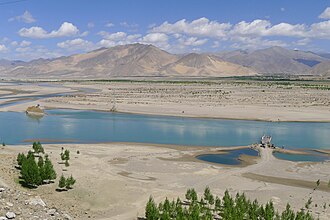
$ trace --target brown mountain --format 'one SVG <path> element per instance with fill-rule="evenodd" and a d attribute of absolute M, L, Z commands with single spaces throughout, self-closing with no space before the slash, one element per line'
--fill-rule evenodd
<path fill-rule="evenodd" d="M 212 55 L 191 53 L 181 58 L 175 62 L 166 66 L 163 71 L 167 74 L 164 75 L 178 75 L 183 76 L 187 75 L 194 76 L 210 76 L 214 77 L 219 76 L 240 76 L 255 75 L 256 72 L 248 68 L 232 63 L 224 61 L 218 57 Z"/>
<path fill-rule="evenodd" d="M 330 61 L 326 61 L 328 62 L 323 62 L 313 67 L 312 72 L 312 74 L 317 75 L 326 76 L 330 77 Z"/>
<path fill-rule="evenodd" d="M 314 66 L 320 63 L 329 60 L 325 57 L 323 57 L 314 53 L 296 50 L 291 50 L 280 47 L 273 47 L 254 51 L 234 51 L 218 53 L 217 56 L 229 62 L 235 63 L 243 66 L 248 67 L 253 69 L 259 73 L 264 74 L 300 74 L 298 75 L 310 74 Z"/>
<path fill-rule="evenodd" d="M 137 44 L 130 44 L 108 48 L 103 48 L 83 54 L 78 54 L 66 57 L 61 57 L 49 60 L 41 59 L 9 67 L 5 67 L 5 70 L 1 71 L 1 75 L 9 77 L 24 78 L 85 78 L 87 79 L 117 77 L 140 76 L 179 76 L 183 77 L 196 76 L 211 76 L 252 75 L 256 73 L 250 69 L 224 61 L 217 57 L 209 55 L 191 54 L 182 57 L 177 55 L 171 54 L 156 47 L 151 45 Z"/>
<path fill-rule="evenodd" d="M 124 45 L 109 48 L 103 48 L 86 53 L 52 59 L 40 59 L 27 62 L 18 61 L 0 60 L 0 77 L 23 78 L 49 78 L 60 79 L 64 78 L 83 79 L 97 79 L 115 77 L 148 76 L 168 76 L 191 77 L 203 77 L 246 76 L 260 74 L 286 74 L 290 75 L 297 74 L 301 75 L 305 74 L 324 75 L 328 75 L 330 71 L 330 60 L 325 55 L 321 55 L 310 52 L 291 50 L 279 47 L 273 47 L 265 49 L 253 51 L 238 50 L 213 54 L 198 54 L 194 53 L 183 55 L 177 55 L 171 54 L 152 45 L 136 44 Z"/>

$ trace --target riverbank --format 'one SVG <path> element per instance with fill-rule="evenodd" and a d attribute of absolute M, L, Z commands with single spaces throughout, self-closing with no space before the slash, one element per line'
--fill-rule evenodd
<path fill-rule="evenodd" d="M 316 217 L 319 213 L 320 219 L 330 219 L 330 210 L 321 208 L 327 202 L 330 195 L 330 188 L 324 188 L 313 191 L 314 186 L 310 184 L 320 179 L 322 186 L 329 181 L 330 162 L 311 164 L 277 160 L 272 154 L 270 149 L 261 149 L 261 157 L 252 165 L 244 167 L 230 167 L 190 160 L 183 160 L 182 158 L 194 157 L 199 154 L 220 152 L 223 148 L 188 147 L 180 146 L 126 143 L 81 144 L 53 144 L 44 145 L 45 150 L 53 161 L 58 174 L 73 175 L 77 181 L 73 190 L 60 193 L 54 191 L 58 184 L 45 185 L 33 191 L 33 193 L 40 195 L 48 206 L 57 208 L 77 219 L 133 219 L 144 215 L 144 207 L 151 194 L 157 202 L 167 197 L 172 200 L 179 196 L 183 197 L 187 188 L 195 188 L 200 194 L 207 185 L 215 194 L 222 195 L 227 188 L 230 193 L 243 192 L 251 199 L 257 199 L 262 203 L 272 200 L 276 208 L 283 210 L 288 202 L 297 210 L 304 206 L 309 197 L 313 196 L 312 212 Z M 14 168 L 16 156 L 19 152 L 27 152 L 27 146 L 6 146 L 1 148 L 0 155 L 0 175 L 4 182 L 11 187 L 30 192 L 13 181 L 19 173 Z M 58 164 L 62 147 L 71 151 L 70 165 L 66 171 L 62 171 L 62 165 Z M 274 177 L 266 181 L 262 180 L 262 176 L 269 176 Z M 296 185 L 297 181 L 307 184 Z M 317 207 L 313 206 L 315 201 Z"/>
<path fill-rule="evenodd" d="M 252 120 L 273 121 L 330 122 L 330 90 L 318 89 L 317 84 L 312 86 L 296 83 L 282 83 L 274 82 L 221 80 L 209 82 L 169 82 L 157 81 L 153 82 L 125 81 L 93 82 L 50 82 L 46 85 L 41 83 L 34 83 L 2 86 L 0 90 L 4 93 L 10 89 L 36 94 L 64 93 L 81 90 L 79 93 L 63 95 L 56 97 L 45 97 L 36 101 L 14 103 L 16 95 L 12 95 L 9 99 L 0 99 L 0 104 L 7 101 L 11 101 L 11 105 L 0 108 L 0 111 L 24 111 L 28 106 L 39 104 L 47 108 L 61 108 L 94 110 L 109 111 L 113 110 L 119 112 L 141 114 L 164 115 L 186 117 L 211 118 Z"/>

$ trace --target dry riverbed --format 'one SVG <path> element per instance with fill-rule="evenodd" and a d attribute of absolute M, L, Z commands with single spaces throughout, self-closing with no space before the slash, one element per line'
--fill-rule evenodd
<path fill-rule="evenodd" d="M 291 203 L 293 207 L 297 210 L 304 206 L 309 197 L 313 197 L 312 213 L 322 219 L 330 219 L 330 207 L 323 209 L 324 202 L 329 204 L 330 188 L 325 187 L 330 178 L 329 174 L 330 162 L 326 162 L 314 164 L 304 163 L 297 163 L 275 159 L 269 149 L 262 149 L 261 156 L 254 164 L 243 167 L 233 167 L 201 162 L 193 159 L 198 154 L 219 152 L 220 148 L 191 147 L 143 144 L 115 143 L 106 143 L 102 144 L 68 144 L 64 145 L 54 144 L 43 145 L 54 162 L 58 175 L 73 175 L 77 180 L 74 189 L 67 192 L 55 192 L 58 183 L 42 186 L 35 190 L 26 190 L 15 182 L 19 172 L 14 168 L 17 152 L 27 152 L 28 146 L 6 146 L 1 149 L 0 158 L 0 174 L 4 181 L 10 188 L 24 192 L 39 195 L 48 207 L 56 207 L 60 213 L 67 213 L 72 217 L 78 219 L 135 219 L 144 215 L 144 208 L 149 196 L 152 195 L 158 202 L 166 197 L 173 199 L 179 196 L 183 198 L 187 188 L 195 188 L 201 194 L 206 186 L 210 187 L 215 194 L 222 196 L 227 188 L 231 193 L 244 192 L 251 200 L 256 198 L 263 203 L 272 200 L 277 208 L 281 210 L 285 208 L 287 202 Z M 67 171 L 63 171 L 63 166 L 57 163 L 60 159 L 61 147 L 68 148 L 71 152 L 70 166 Z M 321 182 L 321 187 L 313 192 L 314 184 L 319 178 Z M 181 159 L 190 157 L 191 160 Z"/>

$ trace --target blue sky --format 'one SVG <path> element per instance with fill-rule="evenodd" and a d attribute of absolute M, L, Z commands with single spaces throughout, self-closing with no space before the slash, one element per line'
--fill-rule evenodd
<path fill-rule="evenodd" d="M 177 53 L 232 50 L 239 49 L 258 49 L 273 46 L 281 46 L 293 49 L 309 50 L 319 52 L 330 52 L 330 2 L 325 0 L 285 0 L 226 0 L 203 0 L 198 1 L 190 0 L 122 0 L 118 1 L 98 0 L 0 0 L 0 58 L 29 60 L 42 57 L 48 58 L 90 51 L 102 47 L 110 47 L 122 44 L 138 43 L 152 44 L 170 52 Z"/>

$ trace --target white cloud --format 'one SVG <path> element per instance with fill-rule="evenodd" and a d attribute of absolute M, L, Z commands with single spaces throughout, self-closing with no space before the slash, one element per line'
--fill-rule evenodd
<path fill-rule="evenodd" d="M 36 20 L 29 11 L 25 11 L 23 14 L 9 19 L 9 21 L 20 21 L 26 23 L 32 23 L 36 22 Z"/>
<path fill-rule="evenodd" d="M 320 22 L 319 23 L 315 23 L 311 25 L 311 29 L 309 33 L 309 36 L 312 38 L 317 38 L 330 39 L 330 20 L 326 21 Z"/>
<path fill-rule="evenodd" d="M 94 49 L 95 49 L 94 44 L 92 42 L 85 40 L 84 40 L 80 38 L 76 38 L 78 39 L 69 40 L 62 42 L 58 43 L 57 46 L 63 49 L 69 50 L 70 51 L 74 51 L 79 50 L 88 51 Z"/>
<path fill-rule="evenodd" d="M 6 46 L 2 44 L 0 44 L 0 52 L 7 52 L 7 50 L 8 50 Z"/>
<path fill-rule="evenodd" d="M 29 41 L 23 40 L 19 45 L 22 47 L 26 47 L 31 45 L 32 43 Z"/>
<path fill-rule="evenodd" d="M 12 41 L 10 44 L 15 47 L 18 46 L 18 42 L 16 41 Z"/>
<path fill-rule="evenodd" d="M 142 38 L 142 41 L 153 43 L 158 42 L 167 42 L 168 40 L 168 36 L 166 34 L 162 33 L 151 33 L 149 34 L 148 34 Z"/>
<path fill-rule="evenodd" d="M 306 26 L 303 24 L 298 24 L 294 25 L 286 23 L 281 23 L 271 27 L 268 31 L 267 35 L 270 36 L 280 36 L 299 37 L 304 37 L 306 34 Z"/>
<path fill-rule="evenodd" d="M 319 18 L 324 19 L 330 19 L 330 7 L 327 7 L 319 16 Z"/>
<path fill-rule="evenodd" d="M 123 32 L 110 33 L 103 31 L 102 31 L 98 33 L 100 34 L 99 35 L 103 37 L 103 38 L 98 44 L 103 47 L 112 47 L 118 45 L 130 44 L 138 42 L 141 35 L 139 34 L 128 35 L 127 33 Z"/>
<path fill-rule="evenodd" d="M 125 21 L 126 22 L 121 22 L 118 24 L 126 29 L 126 31 L 133 32 L 137 32 L 139 28 L 139 25 L 135 23 L 129 23 Z"/>
<path fill-rule="evenodd" d="M 134 23 L 132 24 L 125 22 L 120 22 L 120 25 L 127 28 L 135 28 L 139 27 L 139 25 Z"/>
<path fill-rule="evenodd" d="M 19 35 L 23 37 L 34 38 L 50 38 L 63 37 L 74 36 L 78 34 L 79 33 L 79 29 L 74 25 L 73 24 L 68 22 L 64 22 L 60 27 L 58 30 L 54 30 L 50 32 L 48 32 L 42 28 L 37 26 L 36 26 L 29 28 L 23 28 L 18 31 Z"/>
<path fill-rule="evenodd" d="M 301 39 L 295 42 L 295 44 L 300 46 L 304 46 L 311 42 L 312 41 L 308 38 L 304 38 L 302 39 Z"/>
<path fill-rule="evenodd" d="M 15 51 L 20 53 L 24 53 L 32 51 L 33 50 L 29 47 L 19 47 L 15 49 Z"/>
<path fill-rule="evenodd" d="M 88 22 L 87 27 L 90 28 L 94 28 L 95 26 L 96 25 L 92 22 Z"/>
<path fill-rule="evenodd" d="M 80 37 L 86 37 L 89 33 L 89 31 L 86 31 L 81 34 L 80 33 Z"/>
<path fill-rule="evenodd" d="M 216 48 L 220 47 L 220 42 L 218 41 L 214 41 L 212 45 L 212 48 Z"/>
<path fill-rule="evenodd" d="M 15 53 L 16 51 L 14 59 L 25 60 L 27 61 L 35 59 L 44 58 L 53 58 L 65 55 L 62 51 L 56 50 L 56 49 L 51 51 L 45 47 L 40 45 L 35 45 L 37 46 L 29 47 L 20 47 L 16 48 Z"/>
<path fill-rule="evenodd" d="M 113 23 L 109 22 L 104 26 L 111 28 L 109 27 L 113 27 L 115 25 Z"/>
<path fill-rule="evenodd" d="M 330 39 L 330 20 L 312 24 L 311 25 L 301 24 L 293 24 L 282 22 L 283 23 L 273 24 L 267 20 L 257 19 L 249 22 L 245 21 L 238 22 L 237 24 L 223 23 L 216 21 L 212 21 L 203 17 L 192 21 L 188 21 L 183 19 L 173 23 L 165 22 L 158 26 L 150 28 L 149 32 L 154 33 L 164 33 L 170 37 L 170 42 L 174 42 L 171 40 L 175 38 L 180 45 L 181 50 L 185 46 L 193 45 L 197 46 L 205 44 L 207 40 L 213 39 L 218 42 L 214 47 L 220 44 L 221 41 L 228 41 L 239 47 L 246 43 L 246 47 L 257 47 L 260 43 L 260 47 L 271 46 L 281 46 L 288 45 L 283 41 L 283 37 L 290 38 L 304 39 L 307 38 L 310 40 L 315 39 Z M 193 42 L 194 37 L 203 37 L 203 39 Z M 327 9 L 323 14 L 324 19 L 326 13 L 330 10 Z M 302 40 L 299 44 L 303 44 Z M 293 44 L 298 43 L 293 41 Z"/>
<path fill-rule="evenodd" d="M 98 34 L 104 38 L 97 44 L 103 47 L 112 47 L 118 45 L 130 44 L 137 43 L 148 44 L 152 44 L 163 49 L 167 49 L 169 48 L 169 44 L 168 42 L 169 38 L 166 34 L 162 33 L 150 33 L 143 36 L 139 34 L 128 34 L 124 32 L 119 32 L 111 33 L 103 31 L 102 31 Z"/>
<path fill-rule="evenodd" d="M 305 35 L 306 33 L 306 29 L 305 25 L 297 24 L 298 25 L 293 25 L 286 23 L 281 23 L 276 25 L 272 25 L 269 21 L 265 20 L 260 20 L 258 19 L 251 22 L 242 21 L 235 25 L 231 31 L 230 32 L 231 35 L 234 36 L 238 35 L 243 36 L 253 36 L 257 37 L 264 36 L 284 36 L 301 37 Z"/>
<path fill-rule="evenodd" d="M 182 44 L 186 46 L 200 46 L 206 43 L 207 43 L 208 39 L 199 39 L 196 37 L 190 37 L 186 38 L 179 38 L 178 42 L 179 41 Z"/>
<path fill-rule="evenodd" d="M 220 23 L 216 21 L 211 21 L 204 17 L 203 18 L 197 19 L 193 21 L 189 22 L 184 19 L 180 20 L 173 24 L 169 23 L 170 22 L 165 22 L 159 26 L 155 27 L 151 29 L 151 32 L 154 32 L 170 34 L 184 34 L 196 36 L 203 36 L 221 38 L 226 36 L 227 35 L 227 31 L 231 28 L 231 24 L 227 23 Z"/>
<path fill-rule="evenodd" d="M 232 46 L 233 48 L 240 49 L 256 49 L 270 47 L 275 46 L 279 46 L 284 47 L 288 46 L 286 43 L 279 40 L 271 40 L 263 39 L 259 37 L 254 38 L 238 36 L 233 39 L 234 43 L 235 42 Z"/>
<path fill-rule="evenodd" d="M 140 43 L 149 44 L 151 44 L 161 48 L 162 49 L 168 49 L 170 45 L 169 44 L 168 42 L 169 38 L 166 34 L 162 33 L 150 33 L 146 35 L 139 40 Z"/>

